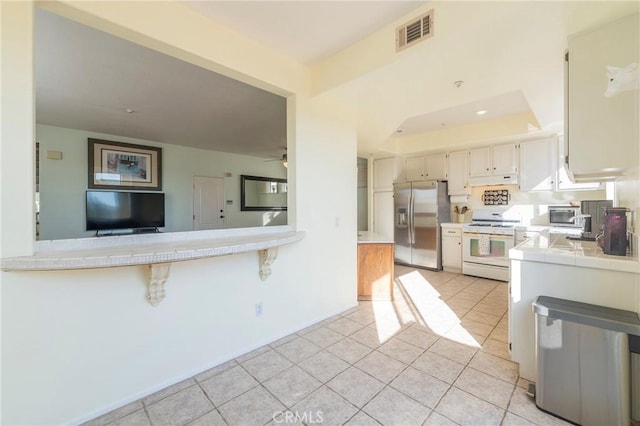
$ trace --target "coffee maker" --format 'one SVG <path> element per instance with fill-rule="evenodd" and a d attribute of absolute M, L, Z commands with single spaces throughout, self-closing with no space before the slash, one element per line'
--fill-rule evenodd
<path fill-rule="evenodd" d="M 626 214 L 629 210 L 626 208 L 606 208 L 605 213 L 603 235 L 604 239 L 603 250 L 605 254 L 624 256 L 627 254 L 627 248 L 628 244 L 627 235 L 627 225 Z"/>
<path fill-rule="evenodd" d="M 602 228 L 604 224 L 606 209 L 613 207 L 613 200 L 587 200 L 585 201 L 581 201 L 581 214 L 590 217 L 590 229 L 586 228 L 582 234 L 580 239 L 595 241 L 595 238 Z"/>

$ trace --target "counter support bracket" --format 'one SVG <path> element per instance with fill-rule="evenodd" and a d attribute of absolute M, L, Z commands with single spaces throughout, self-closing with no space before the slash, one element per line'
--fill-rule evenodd
<path fill-rule="evenodd" d="M 259 257 L 259 272 L 260 278 L 264 281 L 270 276 L 271 272 L 271 265 L 277 257 L 278 251 L 278 247 L 270 247 L 272 248 L 263 249 L 258 251 Z"/>
<path fill-rule="evenodd" d="M 166 294 L 165 288 L 165 284 L 169 276 L 171 263 L 161 263 L 159 264 L 153 264 L 149 265 L 150 269 L 150 279 L 147 285 L 147 292 L 146 297 L 148 302 L 155 307 L 163 300 Z"/>

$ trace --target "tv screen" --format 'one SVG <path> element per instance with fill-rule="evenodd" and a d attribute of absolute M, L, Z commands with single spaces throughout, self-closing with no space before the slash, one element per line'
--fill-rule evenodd
<path fill-rule="evenodd" d="M 112 230 L 117 229 L 156 228 L 165 226 L 164 217 L 164 193 L 125 192 L 109 191 L 86 191 L 86 230 Z"/>

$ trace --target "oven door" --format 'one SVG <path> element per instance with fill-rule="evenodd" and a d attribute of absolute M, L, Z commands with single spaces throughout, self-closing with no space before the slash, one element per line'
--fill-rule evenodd
<path fill-rule="evenodd" d="M 467 262 L 504 267 L 509 267 L 508 251 L 514 246 L 514 235 L 501 235 L 485 234 L 465 232 L 463 235 L 463 261 Z M 489 237 L 489 250 L 482 254 L 481 248 L 481 239 Z"/>

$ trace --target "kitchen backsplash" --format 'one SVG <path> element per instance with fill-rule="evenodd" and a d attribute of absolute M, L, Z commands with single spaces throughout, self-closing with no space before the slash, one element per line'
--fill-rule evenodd
<path fill-rule="evenodd" d="M 605 190 L 577 191 L 548 192 L 521 192 L 517 185 L 502 185 L 500 186 L 492 186 L 474 187 L 466 203 L 452 203 L 452 213 L 455 206 L 468 206 L 470 210 L 465 215 L 465 222 L 471 221 L 473 210 L 482 209 L 493 209 L 503 211 L 507 210 L 517 212 L 521 220 L 524 225 L 548 225 L 548 206 L 553 205 L 566 205 L 573 201 L 606 199 Z M 500 205 L 494 206 L 485 205 L 483 199 L 484 191 L 496 191 L 499 190 L 507 190 L 509 194 L 508 205 L 504 206 Z M 455 215 L 452 214 L 452 221 L 455 221 Z"/>

